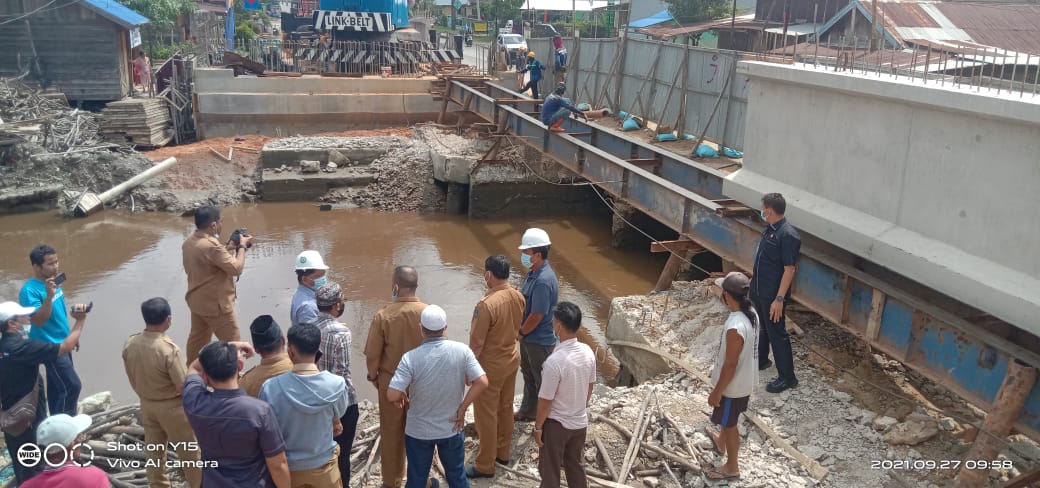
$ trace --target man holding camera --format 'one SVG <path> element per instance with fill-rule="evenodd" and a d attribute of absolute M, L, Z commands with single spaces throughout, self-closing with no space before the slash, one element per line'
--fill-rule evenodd
<path fill-rule="evenodd" d="M 57 252 L 54 248 L 42 244 L 31 249 L 29 257 L 35 275 L 25 283 L 19 294 L 20 305 L 35 309 L 30 320 L 32 327 L 27 331 L 30 339 L 56 344 L 62 344 L 70 334 L 70 329 L 63 290 L 61 286 L 65 279 L 65 274 L 60 272 L 60 265 Z M 46 364 L 48 410 L 51 415 L 63 413 L 73 416 L 77 414 L 79 396 L 81 389 L 81 381 L 74 367 L 71 351 L 67 351 Z M 84 311 L 89 313 L 89 307 L 83 306 Z"/>
<path fill-rule="evenodd" d="M 187 363 L 191 364 L 197 357 L 201 348 L 209 342 L 214 333 L 221 342 L 239 341 L 240 335 L 234 311 L 236 292 L 234 279 L 243 272 L 246 254 L 252 243 L 252 237 L 239 231 L 235 232 L 225 245 L 218 240 L 223 227 L 219 208 L 207 205 L 196 209 L 194 217 L 197 230 L 182 244 L 183 265 L 188 279 L 188 287 L 185 298 L 191 313 L 191 326 L 186 347 Z"/>

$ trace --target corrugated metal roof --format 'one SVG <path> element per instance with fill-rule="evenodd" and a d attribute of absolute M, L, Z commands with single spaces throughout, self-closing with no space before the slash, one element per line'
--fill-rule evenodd
<path fill-rule="evenodd" d="M 115 0 L 81 0 L 84 6 L 96 12 L 103 17 L 125 28 L 130 29 L 148 23 L 149 19 L 137 12 L 121 4 Z"/>
<path fill-rule="evenodd" d="M 658 25 L 637 29 L 638 32 L 642 33 L 655 38 L 669 38 L 688 34 L 701 32 L 728 27 L 731 25 L 731 19 L 717 20 L 677 26 L 667 25 Z M 759 22 L 754 20 L 754 14 L 746 14 L 735 18 L 737 28 L 747 28 L 751 27 L 759 29 L 763 29 L 777 25 L 774 23 Z"/>
<path fill-rule="evenodd" d="M 941 2 L 935 4 L 935 8 L 942 12 L 948 19 L 966 32 L 976 43 L 1022 52 L 1040 54 L 1040 5 L 1032 4 L 984 4 L 953 2 Z"/>
<path fill-rule="evenodd" d="M 667 22 L 672 21 L 673 17 L 669 14 L 668 10 L 664 10 L 648 17 L 636 20 L 629 23 L 628 26 L 634 28 L 642 28 Z"/>

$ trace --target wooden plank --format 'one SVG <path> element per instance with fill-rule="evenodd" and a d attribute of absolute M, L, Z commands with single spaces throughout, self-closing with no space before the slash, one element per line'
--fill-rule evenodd
<path fill-rule="evenodd" d="M 504 98 L 502 99 L 495 99 L 495 103 L 540 103 L 544 100 L 541 99 L 519 98 Z"/>
<path fill-rule="evenodd" d="M 886 300 L 886 295 L 880 290 L 874 288 L 872 296 L 872 306 L 871 311 L 868 317 L 867 325 L 865 334 L 865 338 L 868 344 L 873 342 L 878 336 L 882 317 Z"/>
<path fill-rule="evenodd" d="M 691 240 L 683 239 L 684 240 L 660 241 L 656 241 L 651 243 L 650 251 L 653 253 L 664 252 L 668 252 L 683 253 L 692 251 L 696 253 L 705 252 L 706 250 L 704 247 Z"/>

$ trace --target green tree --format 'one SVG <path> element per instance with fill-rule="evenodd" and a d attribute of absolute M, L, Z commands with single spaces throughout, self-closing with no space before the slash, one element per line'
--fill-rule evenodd
<path fill-rule="evenodd" d="M 481 0 L 481 13 L 488 19 L 494 22 L 495 28 L 497 31 L 499 21 L 510 20 L 519 21 L 521 7 L 523 6 L 524 0 Z"/>
<path fill-rule="evenodd" d="M 675 20 L 681 24 L 713 20 L 727 17 L 730 13 L 729 9 L 731 4 L 729 0 L 665 0 L 668 6 L 668 11 Z"/>
<path fill-rule="evenodd" d="M 168 50 L 161 48 L 176 44 L 180 39 L 176 36 L 178 16 L 188 16 L 197 8 L 194 0 L 118 0 L 124 5 L 148 18 L 149 22 L 141 27 L 142 42 L 144 47 L 153 61 L 165 60 L 160 54 Z"/>

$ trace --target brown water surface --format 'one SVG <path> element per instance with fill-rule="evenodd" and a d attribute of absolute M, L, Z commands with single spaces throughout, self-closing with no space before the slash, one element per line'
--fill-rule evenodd
<path fill-rule="evenodd" d="M 328 278 L 343 285 L 348 302 L 342 319 L 353 331 L 352 375 L 362 398 L 374 398 L 374 391 L 364 379 L 363 345 L 373 313 L 391 300 L 390 276 L 394 265 L 410 264 L 420 272 L 419 297 L 426 302 L 441 305 L 449 315 L 449 336 L 466 342 L 473 308 L 484 292 L 483 261 L 489 254 L 505 254 L 519 268 L 519 237 L 529 225 L 546 228 L 553 242 L 550 260 L 561 281 L 560 299 L 576 302 L 586 314 L 584 324 L 598 336 L 605 323 L 611 297 L 645 293 L 652 288 L 663 263 L 663 256 L 616 250 L 610 246 L 610 219 L 586 217 L 543 219 L 473 220 L 458 216 L 387 213 L 356 209 L 319 212 L 315 206 L 306 203 L 268 204 L 234 206 L 223 211 L 225 235 L 240 225 L 258 237 L 238 286 L 237 312 L 244 339 L 249 340 L 248 325 L 256 315 L 271 314 L 287 331 L 290 299 L 296 287 L 293 265 L 295 256 L 306 248 L 320 251 L 331 268 Z M 107 211 L 85 219 L 67 220 L 48 214 L 31 214 L 0 217 L 3 241 L 0 251 L 0 301 L 15 300 L 24 281 L 32 275 L 27 252 L 41 242 L 57 248 L 62 268 L 69 277 L 64 287 L 67 303 L 94 302 L 75 362 L 87 394 L 109 389 L 119 401 L 137 401 L 126 379 L 120 351 L 126 337 L 143 329 L 139 306 L 147 297 L 166 296 L 173 308 L 174 323 L 169 333 L 183 348 L 189 327 L 188 310 L 183 298 L 187 283 L 182 266 L 180 246 L 194 228 L 192 220 L 168 214 Z M 519 284 L 519 269 L 514 269 L 514 284 Z"/>

